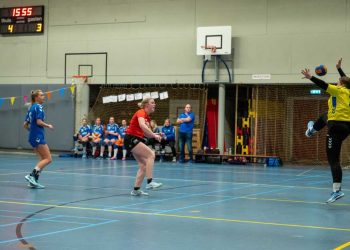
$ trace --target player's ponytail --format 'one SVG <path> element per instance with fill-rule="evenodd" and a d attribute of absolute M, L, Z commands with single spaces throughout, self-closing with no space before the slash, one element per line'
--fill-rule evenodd
<path fill-rule="evenodd" d="M 148 97 L 147 97 L 145 98 L 139 103 L 138 104 L 139 109 L 140 108 L 144 108 L 147 103 L 149 103 L 150 100 L 154 98 Z"/>

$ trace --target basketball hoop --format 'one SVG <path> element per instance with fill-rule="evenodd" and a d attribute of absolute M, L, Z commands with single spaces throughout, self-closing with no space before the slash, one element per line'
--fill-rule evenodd
<path fill-rule="evenodd" d="M 88 76 L 86 75 L 73 75 L 72 77 L 76 79 L 80 79 L 83 83 L 87 83 L 88 81 Z"/>

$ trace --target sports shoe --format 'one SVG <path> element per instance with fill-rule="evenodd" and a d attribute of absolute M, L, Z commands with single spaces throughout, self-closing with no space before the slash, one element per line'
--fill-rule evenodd
<path fill-rule="evenodd" d="M 30 175 L 26 175 L 25 178 L 28 182 L 34 186 L 37 186 L 38 184 L 35 178 L 34 176 L 33 178 L 33 176 L 29 174 Z"/>
<path fill-rule="evenodd" d="M 338 190 L 339 191 L 333 192 L 331 193 L 331 197 L 325 202 L 328 203 L 332 203 L 336 201 L 336 200 L 341 198 L 345 195 L 344 194 L 342 191 Z"/>
<path fill-rule="evenodd" d="M 88 158 L 87 157 L 86 154 L 83 154 L 82 157 L 84 159 Z"/>
<path fill-rule="evenodd" d="M 172 162 L 176 162 L 176 157 L 173 157 Z"/>
<path fill-rule="evenodd" d="M 125 161 L 127 159 L 124 157 L 123 156 L 122 161 Z"/>
<path fill-rule="evenodd" d="M 162 183 L 158 183 L 153 181 L 152 182 L 146 185 L 146 189 L 153 189 L 161 187 L 163 184 Z"/>
<path fill-rule="evenodd" d="M 313 121 L 309 121 L 307 125 L 307 129 L 305 133 L 305 134 L 307 137 L 311 137 L 317 132 L 313 127 L 314 123 Z"/>
<path fill-rule="evenodd" d="M 141 190 L 132 190 L 131 193 L 132 196 L 139 196 L 143 195 L 148 196 L 149 194 L 145 192 L 144 192 Z"/>
<path fill-rule="evenodd" d="M 116 156 L 115 158 L 114 156 L 109 159 L 111 160 L 116 160 Z"/>

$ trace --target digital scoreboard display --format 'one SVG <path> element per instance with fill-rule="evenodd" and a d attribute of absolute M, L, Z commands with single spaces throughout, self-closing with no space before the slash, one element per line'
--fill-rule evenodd
<path fill-rule="evenodd" d="M 44 31 L 44 6 L 29 6 L 25 7 L 18 7 L 4 8 L 0 8 L 0 34 L 4 35 L 21 34 L 42 34 Z"/>

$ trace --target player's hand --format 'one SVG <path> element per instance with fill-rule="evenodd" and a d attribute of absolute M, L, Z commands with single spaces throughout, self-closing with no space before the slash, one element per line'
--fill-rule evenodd
<path fill-rule="evenodd" d="M 55 127 L 51 124 L 48 124 L 48 128 L 53 130 L 54 128 Z"/>
<path fill-rule="evenodd" d="M 305 76 L 302 78 L 311 79 L 312 75 L 310 74 L 310 70 L 306 68 L 300 72 Z"/>
<path fill-rule="evenodd" d="M 154 134 L 154 139 L 158 141 L 159 143 L 161 141 L 162 137 L 162 136 L 158 134 Z"/>
<path fill-rule="evenodd" d="M 337 69 L 341 68 L 342 59 L 341 57 L 338 61 L 337 65 L 336 63 L 336 67 Z"/>

